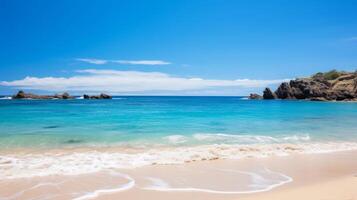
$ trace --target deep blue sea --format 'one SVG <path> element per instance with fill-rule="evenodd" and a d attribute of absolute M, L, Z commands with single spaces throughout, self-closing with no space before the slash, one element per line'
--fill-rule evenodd
<path fill-rule="evenodd" d="M 259 144 L 313 142 L 327 142 L 336 141 L 357 142 L 357 103 L 345 102 L 321 102 L 278 100 L 248 100 L 242 97 L 165 97 L 123 96 L 108 100 L 85 100 L 81 99 L 69 100 L 0 100 L 0 148 L 56 148 L 78 146 L 143 146 L 149 148 L 155 146 L 190 146 L 216 144 Z"/>

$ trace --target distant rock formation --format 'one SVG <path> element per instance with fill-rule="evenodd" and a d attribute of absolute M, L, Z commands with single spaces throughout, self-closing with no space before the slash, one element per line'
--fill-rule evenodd
<path fill-rule="evenodd" d="M 263 99 L 276 99 L 277 98 L 276 94 L 271 91 L 270 88 L 266 88 L 263 92 Z"/>
<path fill-rule="evenodd" d="M 20 90 L 17 94 L 12 96 L 12 99 L 41 99 L 45 100 L 56 99 L 73 99 L 75 98 L 66 92 L 62 94 L 48 95 L 39 95 L 31 93 L 25 93 L 24 91 Z M 99 95 L 88 95 L 84 94 L 83 97 L 85 99 L 112 99 L 112 96 L 103 93 Z"/>
<path fill-rule="evenodd" d="M 70 94 L 66 92 L 62 94 L 58 95 L 57 93 L 54 97 L 60 99 L 73 99 L 73 97 L 69 95 Z"/>
<path fill-rule="evenodd" d="M 25 92 L 21 90 L 16 95 L 12 96 L 12 99 L 44 99 L 42 100 L 51 99 L 73 99 L 74 97 L 69 95 L 69 94 L 65 92 L 66 93 L 61 94 L 49 95 L 38 95 L 30 93 L 25 93 Z"/>
<path fill-rule="evenodd" d="M 318 73 L 308 78 L 298 78 L 289 82 L 282 82 L 275 92 L 273 92 L 268 88 L 265 89 L 263 93 L 263 99 L 306 99 L 316 101 L 357 101 L 357 72 L 340 72 L 333 70 L 325 73 Z"/>
<path fill-rule="evenodd" d="M 83 97 L 85 99 L 112 99 L 112 96 L 102 93 L 103 94 L 97 95 L 92 95 L 92 96 L 84 94 Z"/>
<path fill-rule="evenodd" d="M 262 99 L 264 98 L 260 95 L 255 93 L 251 93 L 253 94 L 250 94 L 249 99 Z"/>

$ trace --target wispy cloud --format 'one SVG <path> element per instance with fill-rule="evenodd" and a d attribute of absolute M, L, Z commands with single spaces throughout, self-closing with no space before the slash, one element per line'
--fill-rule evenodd
<path fill-rule="evenodd" d="M 121 64 L 138 65 L 168 65 L 172 63 L 166 61 L 160 60 L 106 60 L 102 59 L 84 58 L 78 58 L 75 60 L 88 63 L 93 64 L 101 65 L 111 63 Z"/>
<path fill-rule="evenodd" d="M 167 65 L 172 63 L 164 61 L 158 60 L 139 60 L 135 61 L 127 60 L 114 60 L 111 62 L 116 63 L 123 64 L 140 65 Z"/>
<path fill-rule="evenodd" d="M 109 62 L 106 60 L 99 59 L 83 58 L 79 58 L 75 60 L 79 61 L 84 62 L 92 64 L 101 65 L 106 64 Z"/>
<path fill-rule="evenodd" d="M 89 69 L 77 71 L 77 75 L 70 77 L 27 77 L 21 80 L 7 81 L 0 82 L 0 85 L 22 89 L 27 89 L 51 91 L 98 92 L 109 92 L 114 94 L 127 93 L 163 93 L 167 92 L 178 93 L 187 93 L 187 91 L 193 91 L 197 92 L 205 90 L 206 91 L 221 91 L 220 94 L 224 94 L 224 89 L 234 90 L 239 91 L 239 89 L 256 88 L 265 87 L 272 84 L 277 84 L 288 79 L 280 80 L 254 80 L 248 79 L 226 80 L 211 79 L 193 78 L 179 77 L 159 72 L 126 71 L 112 70 L 106 70 Z"/>

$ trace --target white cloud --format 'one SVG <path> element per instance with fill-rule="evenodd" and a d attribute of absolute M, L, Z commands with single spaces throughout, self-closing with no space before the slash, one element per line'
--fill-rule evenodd
<path fill-rule="evenodd" d="M 101 65 L 111 63 L 121 64 L 138 65 L 168 65 L 172 63 L 160 60 L 107 60 L 101 59 L 83 58 L 79 58 L 75 60 L 85 62 L 87 63 Z"/>
<path fill-rule="evenodd" d="M 79 58 L 75 60 L 85 62 L 87 63 L 100 65 L 105 64 L 109 63 L 108 62 L 107 60 L 97 59 L 83 58 Z"/>
<path fill-rule="evenodd" d="M 116 63 L 122 64 L 139 65 L 167 65 L 172 63 L 160 60 L 139 60 L 135 61 L 127 60 L 114 60 L 111 62 Z"/>
<path fill-rule="evenodd" d="M 277 84 L 288 79 L 280 80 L 254 80 L 248 79 L 226 80 L 210 79 L 194 78 L 178 77 L 159 72 L 124 71 L 114 70 L 104 70 L 89 69 L 77 71 L 78 75 L 70 77 L 45 77 L 41 78 L 37 77 L 27 77 L 21 80 L 7 81 L 0 82 L 0 85 L 5 86 L 13 87 L 21 89 L 28 89 L 50 91 L 58 92 L 62 91 L 79 92 L 108 92 L 113 94 L 136 93 L 155 94 L 159 93 L 188 94 L 188 91 L 198 92 L 204 91 L 209 93 L 213 91 L 219 91 L 218 94 L 225 94 L 224 89 L 237 91 L 239 94 L 239 89 L 256 88 L 261 88 L 273 84 Z"/>

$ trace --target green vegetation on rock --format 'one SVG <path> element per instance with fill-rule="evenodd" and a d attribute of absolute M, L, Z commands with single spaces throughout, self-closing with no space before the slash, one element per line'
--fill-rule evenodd
<path fill-rule="evenodd" d="M 319 78 L 321 77 L 325 79 L 326 80 L 334 80 L 341 76 L 342 75 L 346 73 L 342 71 L 332 70 L 330 71 L 324 73 L 320 72 L 319 72 L 312 76 L 312 78 Z"/>

